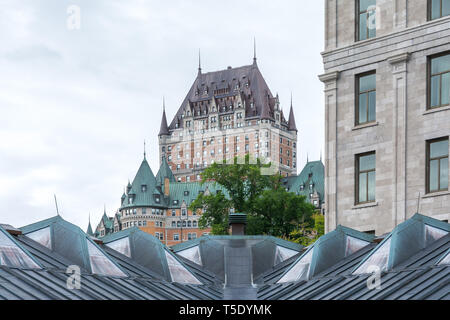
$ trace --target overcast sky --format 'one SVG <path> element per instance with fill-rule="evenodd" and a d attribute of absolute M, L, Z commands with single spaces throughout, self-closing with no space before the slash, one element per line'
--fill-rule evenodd
<path fill-rule="evenodd" d="M 94 229 L 101 217 L 104 204 L 110 216 L 120 205 L 120 198 L 128 179 L 132 180 L 143 158 L 143 140 L 147 140 L 147 157 L 154 173 L 158 170 L 158 135 L 162 109 L 162 97 L 165 96 L 168 121 L 172 119 L 196 77 L 199 49 L 201 49 L 203 73 L 251 64 L 253 53 L 253 37 L 256 37 L 258 64 L 273 94 L 279 93 L 282 107 L 287 115 L 292 90 L 298 134 L 298 169 L 303 168 L 308 152 L 310 160 L 318 160 L 324 144 L 324 127 L 323 86 L 317 77 L 323 71 L 320 53 L 323 49 L 323 1 L 286 0 L 276 1 L 247 0 L 221 1 L 79 0 L 0 0 L 0 222 L 20 227 L 56 215 L 53 194 L 57 195 L 62 217 L 86 230 L 89 212 Z M 80 29 L 70 30 L 67 26 L 69 5 L 77 5 L 80 9 Z"/>

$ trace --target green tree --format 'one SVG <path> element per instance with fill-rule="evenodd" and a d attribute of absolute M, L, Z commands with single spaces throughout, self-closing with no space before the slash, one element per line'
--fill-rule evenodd
<path fill-rule="evenodd" d="M 203 171 L 202 182 L 213 181 L 225 189 L 228 197 L 221 193 L 206 195 L 200 194 L 190 206 L 191 211 L 202 209 L 203 212 L 199 222 L 201 229 L 211 225 L 213 234 L 226 234 L 228 229 L 228 215 L 232 207 L 236 212 L 247 213 L 247 224 L 246 233 L 250 235 L 265 234 L 281 237 L 289 237 L 292 231 L 299 228 L 301 224 L 312 227 L 313 223 L 312 215 L 314 211 L 313 206 L 307 202 L 305 197 L 288 192 L 281 186 L 281 175 L 267 176 L 261 174 L 261 169 L 264 165 L 259 160 L 255 163 L 249 163 L 248 155 L 241 165 L 235 157 L 233 164 L 214 164 Z"/>
<path fill-rule="evenodd" d="M 269 187 L 274 178 L 270 176 L 261 175 L 261 168 L 264 166 L 258 158 L 254 163 L 250 163 L 249 155 L 246 155 L 245 159 L 241 159 L 242 161 L 235 157 L 232 164 L 222 163 L 223 164 L 216 163 L 205 169 L 202 174 L 202 182 L 213 181 L 226 189 L 233 207 L 235 211 L 244 213 L 251 210 L 251 206 L 256 198 L 260 195 L 263 190 Z"/>
<path fill-rule="evenodd" d="M 228 234 L 228 214 L 232 206 L 231 202 L 221 192 L 213 195 L 209 195 L 199 194 L 197 198 L 191 203 L 190 208 L 192 211 L 196 210 L 202 210 L 202 214 L 199 220 L 199 227 L 204 229 L 210 226 L 213 234 L 218 235 L 224 235 Z"/>
<path fill-rule="evenodd" d="M 292 231 L 289 236 L 288 240 L 298 243 L 305 246 L 308 246 L 312 244 L 324 234 L 324 215 L 319 212 L 317 212 L 312 216 L 314 223 L 312 227 L 305 224 L 299 225 L 299 227 Z"/>
<path fill-rule="evenodd" d="M 253 205 L 253 209 L 250 215 L 263 222 L 254 225 L 250 225 L 247 230 L 249 234 L 267 234 L 279 237 L 288 237 L 292 231 L 298 228 L 302 224 L 312 228 L 314 221 L 311 216 L 314 212 L 314 206 L 307 202 L 305 196 L 301 196 L 287 191 L 284 188 L 279 187 L 266 190 L 256 199 Z"/>

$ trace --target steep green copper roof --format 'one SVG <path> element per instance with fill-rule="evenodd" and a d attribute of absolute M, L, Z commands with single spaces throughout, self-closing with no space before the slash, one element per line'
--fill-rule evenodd
<path fill-rule="evenodd" d="M 154 206 L 159 207 L 164 206 L 163 199 L 160 191 L 156 189 L 157 182 L 155 177 L 145 157 L 131 185 L 131 188 L 125 198 L 123 199 L 121 208 L 129 208 L 145 206 Z M 155 194 L 160 195 L 160 203 L 157 203 L 155 199 Z M 134 195 L 134 200 L 130 205 L 129 201 L 130 195 Z M 144 185 L 146 186 L 146 190 L 142 190 Z"/>
<path fill-rule="evenodd" d="M 176 182 L 176 180 L 171 169 L 170 168 L 165 157 L 163 157 L 162 162 L 156 177 L 157 185 L 162 186 L 164 186 L 164 179 L 167 178 L 168 178 L 171 183 L 174 182 Z"/>
<path fill-rule="evenodd" d="M 95 236 L 94 235 L 91 225 L 90 220 L 88 226 L 87 231 L 86 233 L 91 236 Z"/>
<path fill-rule="evenodd" d="M 226 197 L 228 194 L 225 188 L 218 184 L 213 182 L 207 182 L 203 184 L 199 182 L 176 182 L 170 184 L 170 202 L 168 205 L 169 208 L 178 208 L 184 201 L 188 207 L 191 203 L 191 202 L 195 200 L 200 192 L 205 192 L 207 189 L 212 195 L 219 191 L 223 192 Z M 178 204 L 174 204 L 174 200 L 178 200 Z M 184 192 L 187 191 L 187 194 Z"/>
<path fill-rule="evenodd" d="M 104 213 L 102 217 L 102 220 L 104 225 L 106 229 L 113 229 L 113 223 L 110 218 L 106 215 L 106 211 L 104 211 Z"/>
<path fill-rule="evenodd" d="M 295 177 L 289 177 L 284 180 L 284 186 L 289 189 L 290 192 L 294 192 L 301 195 L 308 197 L 311 192 L 309 188 L 310 183 L 313 182 L 313 192 L 316 191 L 319 195 L 320 201 L 323 202 L 324 198 L 324 164 L 320 161 L 314 161 L 307 163 L 299 175 Z M 302 184 L 304 187 L 303 191 L 299 190 Z"/>

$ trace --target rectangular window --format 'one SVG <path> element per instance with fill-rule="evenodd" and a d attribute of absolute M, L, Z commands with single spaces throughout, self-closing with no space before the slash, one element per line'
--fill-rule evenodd
<path fill-rule="evenodd" d="M 429 14 L 429 20 L 440 19 L 438 18 L 444 17 L 450 15 L 450 0 L 429 0 L 428 2 L 429 10 L 428 8 Z"/>
<path fill-rule="evenodd" d="M 450 53 L 429 58 L 428 68 L 428 72 L 429 76 L 428 81 L 428 107 L 429 109 L 442 107 L 450 105 Z"/>
<path fill-rule="evenodd" d="M 432 140 L 427 142 L 427 193 L 443 191 L 449 190 L 448 189 L 449 149 L 448 136 L 447 138 Z"/>
<path fill-rule="evenodd" d="M 359 125 L 376 121 L 376 72 L 371 72 L 356 76 L 356 89 L 357 95 L 356 104 L 356 118 L 355 124 Z"/>
<path fill-rule="evenodd" d="M 357 35 L 356 40 L 359 41 L 368 39 L 376 37 L 376 0 L 357 0 L 356 2 L 357 8 L 356 12 L 357 18 L 357 24 L 356 33 Z"/>
<path fill-rule="evenodd" d="M 356 156 L 356 178 L 356 204 L 360 204 L 367 203 L 375 201 L 375 190 L 376 168 L 376 156 L 375 152 L 371 152 Z"/>
<path fill-rule="evenodd" d="M 174 234 L 173 237 L 174 242 L 175 241 L 179 241 L 179 234 Z"/>

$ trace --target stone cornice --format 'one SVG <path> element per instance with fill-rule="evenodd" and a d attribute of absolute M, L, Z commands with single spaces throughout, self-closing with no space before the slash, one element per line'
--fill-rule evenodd
<path fill-rule="evenodd" d="M 339 71 L 333 71 L 335 72 L 331 72 L 323 74 L 318 76 L 321 82 L 326 83 L 332 81 L 336 81 L 339 77 Z"/>
<path fill-rule="evenodd" d="M 408 52 L 406 53 L 404 53 L 393 56 L 387 59 L 388 62 L 392 65 L 400 63 L 404 63 L 408 61 L 410 57 L 410 53 Z"/>
<path fill-rule="evenodd" d="M 450 36 L 450 17 L 447 18 L 422 24 L 422 25 L 395 32 L 391 34 L 355 43 L 323 54 L 323 59 L 325 70 L 328 71 L 337 70 L 341 71 L 352 69 L 356 66 L 355 61 L 358 61 L 358 67 L 370 65 L 384 61 L 392 57 L 400 56 L 408 52 L 412 54 L 417 51 L 422 51 L 435 48 L 437 42 L 441 46 L 450 45 L 448 39 Z"/>
<path fill-rule="evenodd" d="M 393 38 L 397 38 L 405 34 L 413 32 L 422 29 L 431 28 L 439 25 L 443 25 L 447 24 L 450 20 L 450 16 L 430 21 L 419 25 L 396 31 L 389 33 L 385 35 L 361 41 L 359 41 L 334 49 L 321 52 L 321 54 L 324 58 L 330 55 L 338 53 L 356 49 L 360 47 L 364 47 L 368 45 L 373 43 L 380 42 Z"/>

